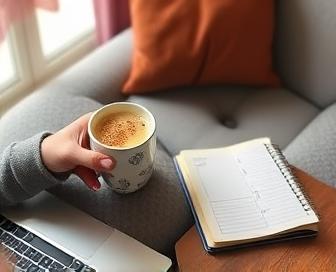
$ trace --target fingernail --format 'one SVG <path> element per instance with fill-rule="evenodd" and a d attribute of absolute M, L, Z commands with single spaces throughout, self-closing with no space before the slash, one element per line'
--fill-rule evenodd
<path fill-rule="evenodd" d="M 108 158 L 103 158 L 105 159 L 100 160 L 100 165 L 105 169 L 109 170 L 111 169 L 113 165 L 113 161 L 112 160 Z"/>

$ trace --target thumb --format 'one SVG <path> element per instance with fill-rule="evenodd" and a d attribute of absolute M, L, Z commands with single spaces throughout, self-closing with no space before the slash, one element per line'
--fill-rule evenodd
<path fill-rule="evenodd" d="M 115 160 L 111 157 L 98 152 L 83 148 L 79 146 L 74 157 L 74 163 L 77 165 L 83 166 L 97 171 L 109 171 L 113 169 L 115 165 Z"/>

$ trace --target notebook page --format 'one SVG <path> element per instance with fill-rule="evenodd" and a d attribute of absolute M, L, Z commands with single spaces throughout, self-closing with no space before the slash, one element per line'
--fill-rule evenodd
<path fill-rule="evenodd" d="M 314 219 L 303 208 L 301 204 L 263 144 L 259 143 L 252 145 L 244 146 L 244 148 L 235 147 L 222 150 L 211 150 L 196 152 L 197 156 L 191 156 L 190 161 L 195 170 L 193 180 L 198 180 L 192 186 L 197 187 L 200 194 L 199 200 L 208 199 L 207 203 L 201 202 L 205 214 L 210 215 L 207 219 L 212 227 L 214 239 L 218 241 L 224 240 L 241 239 L 264 236 L 305 224 L 311 223 Z"/>

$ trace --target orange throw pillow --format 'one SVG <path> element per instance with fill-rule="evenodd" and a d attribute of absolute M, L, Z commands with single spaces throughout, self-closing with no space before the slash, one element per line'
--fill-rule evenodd
<path fill-rule="evenodd" d="M 130 4 L 134 39 L 134 46 L 131 71 L 128 78 L 123 87 L 123 93 L 128 94 L 142 93 L 160 90 L 175 86 L 197 85 L 234 84 L 256 86 L 269 86 L 274 87 L 279 85 L 279 81 L 272 69 L 272 48 L 274 17 L 274 0 L 131 0 Z"/>

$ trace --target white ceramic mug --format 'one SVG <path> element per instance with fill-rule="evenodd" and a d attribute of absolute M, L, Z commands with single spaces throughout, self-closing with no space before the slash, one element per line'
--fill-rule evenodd
<path fill-rule="evenodd" d="M 99 109 L 93 113 L 89 121 L 88 127 L 88 131 L 90 139 L 90 145 L 91 149 L 113 157 L 116 161 L 116 166 L 110 173 L 101 173 L 104 180 L 113 190 L 119 193 L 130 193 L 135 191 L 144 186 L 152 175 L 156 148 L 156 125 L 154 117 L 147 109 L 140 105 L 128 102 L 117 102 L 115 103 L 109 104 Z M 145 137 L 141 143 L 135 146 L 127 147 L 114 147 L 104 144 L 97 140 L 94 134 L 94 129 L 98 123 L 108 116 L 118 112 L 129 112 L 140 116 L 146 120 L 149 126 Z"/>

